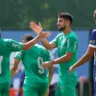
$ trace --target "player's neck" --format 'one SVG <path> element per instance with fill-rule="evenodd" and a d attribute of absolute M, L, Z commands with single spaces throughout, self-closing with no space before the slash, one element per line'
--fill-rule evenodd
<path fill-rule="evenodd" d="M 66 36 L 71 30 L 71 28 L 65 28 L 67 29 L 63 30 L 63 32 Z"/>

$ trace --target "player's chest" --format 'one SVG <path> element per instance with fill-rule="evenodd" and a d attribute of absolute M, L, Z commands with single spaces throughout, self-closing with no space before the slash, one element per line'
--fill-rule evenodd
<path fill-rule="evenodd" d="M 67 46 L 67 38 L 64 38 L 58 41 L 58 49 L 61 50 L 66 50 Z"/>

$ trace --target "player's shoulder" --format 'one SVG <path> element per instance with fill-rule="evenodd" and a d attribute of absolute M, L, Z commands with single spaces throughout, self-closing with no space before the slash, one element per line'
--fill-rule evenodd
<path fill-rule="evenodd" d="M 70 36 L 75 37 L 77 37 L 75 32 L 73 31 L 71 31 L 70 34 Z"/>
<path fill-rule="evenodd" d="M 37 46 L 41 53 L 45 54 L 49 52 L 46 48 L 39 44 L 36 44 L 36 46 Z"/>
<path fill-rule="evenodd" d="M 63 32 L 61 33 L 60 33 L 56 36 L 60 36 L 64 35 Z"/>
<path fill-rule="evenodd" d="M 64 32 L 60 33 L 55 37 L 59 37 L 65 34 L 62 33 Z"/>
<path fill-rule="evenodd" d="M 35 44 L 35 46 L 34 47 L 38 49 L 44 49 L 44 47 L 43 46 L 39 44 Z"/>
<path fill-rule="evenodd" d="M 10 42 L 14 40 L 11 39 L 4 39 L 4 42 Z"/>
<path fill-rule="evenodd" d="M 94 29 L 93 31 L 92 29 L 92 34 L 95 35 L 96 35 L 96 29 Z"/>
<path fill-rule="evenodd" d="M 36 45 L 39 49 L 46 50 L 48 50 L 46 48 L 39 44 L 36 44 Z"/>
<path fill-rule="evenodd" d="M 75 32 L 71 31 L 68 37 L 68 38 L 78 40 L 77 35 L 76 36 Z"/>

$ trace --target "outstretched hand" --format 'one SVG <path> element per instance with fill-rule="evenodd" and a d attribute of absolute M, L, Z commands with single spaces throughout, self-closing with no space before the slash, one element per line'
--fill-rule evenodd
<path fill-rule="evenodd" d="M 47 36 L 45 38 L 50 36 L 51 33 L 49 32 L 42 32 L 43 27 L 42 29 L 41 24 L 39 21 L 39 26 L 34 22 L 30 22 L 30 28 L 35 32 L 37 32 L 35 33 L 39 35 L 40 34 L 45 34 Z"/>
<path fill-rule="evenodd" d="M 52 66 L 52 62 L 50 61 L 45 61 L 47 62 L 43 62 L 42 65 L 42 66 L 44 69 L 49 68 Z"/>
<path fill-rule="evenodd" d="M 38 24 L 37 26 L 35 22 L 30 22 L 30 28 L 35 32 L 38 34 L 42 31 L 43 27 L 42 29 L 40 22 L 38 27 Z"/>

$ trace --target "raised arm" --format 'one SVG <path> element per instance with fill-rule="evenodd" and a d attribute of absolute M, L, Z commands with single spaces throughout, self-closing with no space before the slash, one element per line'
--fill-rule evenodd
<path fill-rule="evenodd" d="M 21 49 L 26 50 L 28 50 L 29 49 L 37 43 L 40 38 L 45 38 L 49 36 L 49 34 L 48 33 L 44 33 L 40 32 L 35 38 L 30 41 L 26 43 L 23 43 L 23 48 Z"/>
<path fill-rule="evenodd" d="M 39 23 L 39 26 L 37 25 L 33 22 L 30 23 L 30 28 L 35 32 L 38 34 L 41 32 L 42 33 L 46 33 L 50 35 L 50 32 L 43 32 L 42 29 L 41 25 Z M 55 44 L 51 42 L 50 43 L 46 40 L 48 39 L 42 38 L 40 39 L 44 47 L 49 50 L 54 48 L 57 47 L 56 44 Z"/>
<path fill-rule="evenodd" d="M 40 39 L 44 47 L 48 50 L 52 49 L 57 47 L 55 43 L 51 42 L 48 42 L 48 40 L 44 38 L 43 38 L 41 39 Z"/>

